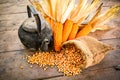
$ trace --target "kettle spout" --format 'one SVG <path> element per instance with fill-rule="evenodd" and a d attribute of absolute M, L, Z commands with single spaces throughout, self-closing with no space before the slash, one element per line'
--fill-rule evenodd
<path fill-rule="evenodd" d="M 44 40 L 41 45 L 41 51 L 47 52 L 46 51 L 48 50 L 48 46 L 50 42 L 48 39 L 44 39 Z"/>

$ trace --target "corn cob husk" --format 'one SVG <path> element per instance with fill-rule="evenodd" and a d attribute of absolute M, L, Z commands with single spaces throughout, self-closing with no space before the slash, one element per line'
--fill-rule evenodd
<path fill-rule="evenodd" d="M 103 24 L 106 23 L 115 17 L 117 13 L 120 9 L 120 6 L 115 6 L 113 7 L 106 12 L 107 13 L 101 14 L 100 15 L 100 11 L 98 11 L 93 17 L 89 23 L 93 26 L 92 32 L 95 32 L 97 30 L 107 30 L 112 29 L 112 26 L 108 26 Z M 101 8 L 98 9 L 100 10 Z M 97 13 L 98 13 L 98 14 L 97 15 Z"/>
<path fill-rule="evenodd" d="M 94 18 L 98 16 L 100 14 L 101 10 L 102 3 L 98 8 L 96 12 L 92 18 L 87 24 L 88 25 L 85 25 L 83 29 L 80 30 L 76 36 L 76 37 L 85 36 L 90 33 L 93 29 L 93 27 L 90 22 L 93 20 L 94 20 Z"/>
<path fill-rule="evenodd" d="M 71 35 L 72 34 L 74 34 L 71 32 L 75 32 L 76 33 L 78 31 L 76 27 L 76 29 L 75 31 L 72 31 L 71 28 L 68 27 L 70 26 L 65 27 L 67 26 L 64 25 L 67 20 L 69 20 L 73 25 L 75 24 L 79 25 L 77 24 L 81 25 L 92 12 L 96 10 L 96 11 L 92 18 L 91 20 L 87 22 L 87 25 L 83 27 L 83 29 L 79 32 L 77 33 L 78 36 L 76 37 L 88 35 L 91 31 L 94 31 L 99 29 L 100 30 L 105 30 L 109 28 L 109 27 L 104 26 L 102 27 L 98 27 L 101 26 L 106 22 L 108 21 L 115 16 L 116 13 L 120 10 L 120 6 L 116 6 L 112 8 L 105 13 L 101 13 L 102 5 L 102 3 L 98 8 L 99 3 L 100 5 L 100 0 L 92 0 L 91 4 L 90 2 L 89 4 L 89 0 L 79 0 L 78 4 L 75 4 L 75 0 L 37 0 L 39 1 L 34 0 L 30 0 L 31 2 L 36 8 L 39 12 L 43 13 L 44 18 L 49 17 L 51 21 L 48 22 L 50 23 L 52 27 L 53 33 L 54 34 L 55 29 L 53 24 L 57 23 L 55 22 L 62 24 L 63 26 L 63 32 L 64 31 L 66 31 L 67 34 L 67 32 L 64 28 L 69 29 L 70 29 L 68 34 L 67 35 L 64 39 L 65 39 L 64 42 L 68 40 L 68 39 L 68 37 L 71 36 L 69 39 L 74 39 L 76 35 L 77 34 L 73 35 L 72 36 Z M 72 28 L 73 29 L 75 29 L 74 26 L 72 26 Z M 97 11 L 96 9 L 98 7 Z M 66 34 L 65 33 L 65 32 L 62 33 Z M 62 37 L 64 37 L 63 34 Z M 61 42 L 60 42 L 61 44 L 63 43 Z M 56 39 L 58 38 L 53 38 Z M 58 40 L 53 40 L 56 41 Z M 69 25 L 69 23 L 67 24 Z"/>
<path fill-rule="evenodd" d="M 62 16 L 61 21 L 61 23 L 64 23 L 70 15 L 71 12 L 75 5 L 75 0 L 70 0 L 69 4 L 68 5 L 66 10 Z"/>
<path fill-rule="evenodd" d="M 94 18 L 91 22 L 91 23 L 93 27 L 97 25 L 98 26 L 104 23 L 109 21 L 111 19 L 115 17 L 117 12 L 120 10 L 120 6 L 115 6 L 111 8 L 107 11 L 105 12 L 107 13 L 101 14 L 99 15 Z"/>
<path fill-rule="evenodd" d="M 62 38 L 63 36 L 62 40 L 63 42 L 67 41 L 68 38 L 72 30 L 73 22 L 68 20 L 67 20 L 64 25 L 63 33 Z"/>
<path fill-rule="evenodd" d="M 71 31 L 69 35 L 68 40 L 76 39 L 75 38 L 77 33 L 79 29 L 79 28 L 78 24 L 74 23 Z"/>
<path fill-rule="evenodd" d="M 56 5 L 56 0 L 50 0 L 51 13 L 52 16 L 55 21 L 56 15 L 56 7 L 57 3 Z"/>
<path fill-rule="evenodd" d="M 55 51 L 60 51 L 62 42 L 62 37 L 63 25 L 61 23 L 57 22 L 56 23 L 54 28 L 55 30 L 53 35 L 54 39 L 54 47 Z"/>
<path fill-rule="evenodd" d="M 48 16 L 44 13 L 44 12 L 41 6 L 38 1 L 33 0 L 29 0 L 31 4 L 35 7 L 38 12 L 40 12 L 40 14 L 44 17 Z"/>

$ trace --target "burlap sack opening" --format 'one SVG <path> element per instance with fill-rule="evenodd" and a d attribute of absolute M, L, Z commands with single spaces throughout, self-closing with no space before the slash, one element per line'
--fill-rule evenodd
<path fill-rule="evenodd" d="M 70 46 L 71 44 L 74 45 L 78 50 L 79 48 L 82 52 L 83 56 L 85 56 L 85 64 L 81 64 L 85 66 L 83 67 L 86 68 L 90 66 L 92 66 L 98 63 L 102 60 L 109 50 L 113 50 L 114 49 L 110 46 L 104 43 L 103 43 L 92 37 L 86 36 L 84 36 L 73 40 L 68 40 L 70 41 L 65 42 L 62 44 L 62 48 L 66 48 L 64 47 L 69 44 Z"/>

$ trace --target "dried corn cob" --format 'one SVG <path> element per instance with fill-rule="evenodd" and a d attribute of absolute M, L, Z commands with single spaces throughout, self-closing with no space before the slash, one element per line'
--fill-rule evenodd
<path fill-rule="evenodd" d="M 101 12 L 102 5 L 100 5 L 96 12 L 93 16 L 91 20 L 87 22 L 87 26 L 86 24 L 80 32 L 78 32 L 78 26 L 82 24 L 82 21 L 83 23 L 85 19 L 86 20 L 91 13 L 97 8 L 100 2 L 100 0 L 91 0 L 93 1 L 89 3 L 89 0 L 79 0 L 79 1 L 75 6 L 75 0 L 42 0 L 38 1 L 34 0 L 30 0 L 33 5 L 35 6 L 38 11 L 41 11 L 39 12 L 44 14 L 42 15 L 46 18 L 47 17 L 49 17 L 50 20 L 48 22 L 51 24 L 54 36 L 55 35 L 63 34 L 61 35 L 63 36 L 59 38 L 64 42 L 68 40 L 73 39 L 76 37 L 74 36 L 78 37 L 86 35 L 90 33 L 91 31 L 96 29 L 96 25 L 97 26 L 99 26 L 113 17 L 116 12 L 120 9 L 120 5 L 119 7 L 114 7 L 110 9 L 110 10 L 103 14 L 100 14 Z M 60 47 L 61 43 L 62 44 L 61 40 L 58 40 L 57 42 L 57 37 L 55 37 L 54 44 L 54 48 L 55 48 L 56 45 Z M 60 31 L 62 28 L 60 26 L 60 30 L 59 30 L 57 30 L 58 28 L 57 29 L 55 23 L 58 23 L 62 25 L 63 25 L 63 30 L 63 31 Z M 54 49 L 56 50 L 59 51 L 59 48 Z M 59 33 L 57 33 L 57 31 L 59 32 L 59 31 L 61 32 Z M 58 45 L 56 44 L 59 43 Z M 98 28 L 100 27 L 97 27 Z M 55 34 L 54 33 L 55 31 Z"/>
<path fill-rule="evenodd" d="M 67 20 L 64 25 L 63 31 L 62 40 L 63 42 L 67 41 L 68 38 L 70 33 L 71 33 L 73 24 L 73 22 L 69 20 Z"/>
<path fill-rule="evenodd" d="M 69 40 L 75 39 L 76 36 L 78 31 L 79 27 L 77 23 L 74 23 L 72 29 L 72 31 L 71 31 L 69 36 L 68 39 Z"/>
<path fill-rule="evenodd" d="M 54 47 L 56 51 L 60 51 L 62 42 L 62 37 L 63 25 L 60 23 L 56 22 L 55 26 L 54 27 L 55 31 L 54 29 L 54 35 L 53 33 L 54 39 Z"/>
<path fill-rule="evenodd" d="M 97 15 L 99 14 L 101 10 L 101 6 L 100 6 L 97 11 L 96 13 L 90 21 L 91 22 L 87 22 L 89 23 L 80 31 L 78 33 L 76 37 L 84 36 L 90 33 L 95 26 L 101 24 L 106 21 L 107 21 L 111 18 L 113 18 L 118 11 L 119 9 L 120 11 L 120 7 L 116 6 L 107 11 L 105 14 Z"/>

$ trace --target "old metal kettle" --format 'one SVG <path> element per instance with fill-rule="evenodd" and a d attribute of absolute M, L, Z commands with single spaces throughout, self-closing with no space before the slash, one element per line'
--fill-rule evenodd
<path fill-rule="evenodd" d="M 38 50 L 45 51 L 50 50 L 48 49 L 53 47 L 53 45 L 52 30 L 50 25 L 42 18 L 43 17 L 39 15 L 41 14 L 38 14 L 36 10 L 35 10 L 33 6 L 29 5 L 27 7 L 28 17 L 29 18 L 25 20 L 18 30 L 18 35 L 20 39 L 20 40 L 24 46 L 31 50 Z M 32 13 L 33 15 L 35 17 L 32 17 Z"/>

